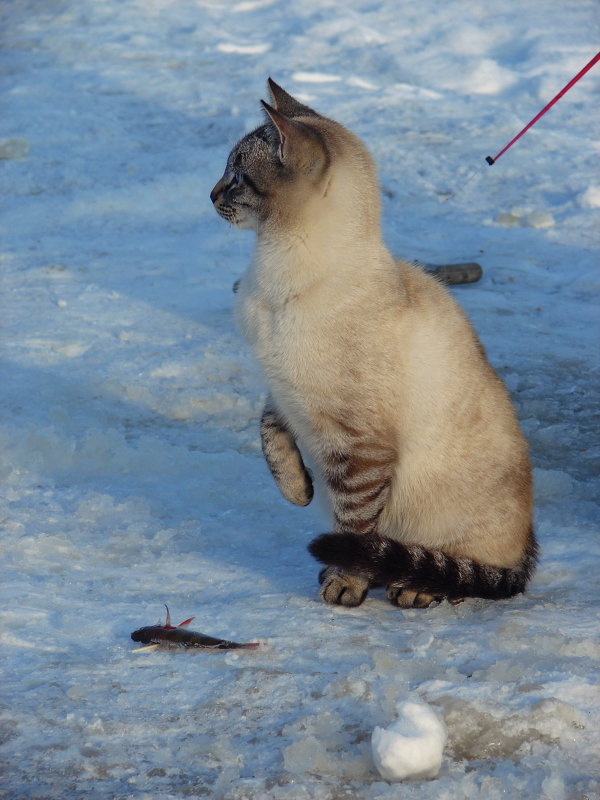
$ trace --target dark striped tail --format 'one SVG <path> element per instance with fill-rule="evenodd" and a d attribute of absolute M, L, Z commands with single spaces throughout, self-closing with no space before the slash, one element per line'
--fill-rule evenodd
<path fill-rule="evenodd" d="M 453 598 L 476 597 L 491 599 L 504 599 L 523 592 L 534 571 L 537 557 L 537 547 L 532 530 L 528 544 L 520 564 L 510 568 L 496 567 L 460 557 L 451 557 L 440 551 L 430 551 L 420 546 L 407 546 L 395 540 L 374 534 L 332 533 L 321 535 L 312 541 L 308 549 L 317 560 L 329 566 L 334 566 L 344 571 L 361 575 L 375 583 L 403 588 L 438 596 Z"/>

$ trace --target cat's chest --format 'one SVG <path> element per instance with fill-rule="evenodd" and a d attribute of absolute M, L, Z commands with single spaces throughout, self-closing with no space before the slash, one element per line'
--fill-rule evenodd
<path fill-rule="evenodd" d="M 247 291 L 239 296 L 236 311 L 237 321 L 242 332 L 251 345 L 269 380 L 284 383 L 299 390 L 307 388 L 317 380 L 321 370 L 326 368 L 327 361 L 335 357 L 332 348 L 324 348 L 323 344 L 328 337 L 329 321 L 326 314 L 320 313 L 318 304 L 305 302 L 300 298 L 291 298 L 285 303 L 272 303 L 259 292 Z"/>

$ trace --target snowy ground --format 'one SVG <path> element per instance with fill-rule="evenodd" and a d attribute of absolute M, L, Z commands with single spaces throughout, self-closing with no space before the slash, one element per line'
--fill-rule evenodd
<path fill-rule="evenodd" d="M 2 76 L 0 131 L 2 291 L 1 295 L 2 697 L 0 796 L 12 800 L 98 798 L 161 800 L 188 797 L 294 800 L 350 798 L 576 800 L 600 798 L 598 659 L 598 350 L 599 240 L 598 109 L 599 65 L 491 169 L 482 159 L 497 152 L 597 51 L 598 11 L 595 1 L 407 0 L 233 0 L 5 0 L 0 9 Z M 305 545 L 324 526 L 316 511 L 291 508 L 279 497 L 260 455 L 257 430 L 262 388 L 249 354 L 233 327 L 231 286 L 249 258 L 251 235 L 231 230 L 214 213 L 208 197 L 233 142 L 260 120 L 258 103 L 268 74 L 315 106 L 365 137 L 381 169 L 386 239 L 396 254 L 432 261 L 480 260 L 486 273 L 480 284 L 455 290 L 514 396 L 536 467 L 537 525 L 543 556 L 529 594 L 512 601 L 399 612 L 376 593 L 355 611 L 326 607 L 317 600 L 316 572 Z M 439 777 L 398 787 L 379 778 L 370 755 L 371 731 L 390 724 L 401 700 L 425 701 L 446 721 L 448 740 Z M 194 627 L 213 635 L 265 642 L 256 652 L 131 655 L 130 631 L 161 620 L 166 601 L 176 622 L 195 613 Z M 480 172 L 454 196 L 474 169 Z"/>

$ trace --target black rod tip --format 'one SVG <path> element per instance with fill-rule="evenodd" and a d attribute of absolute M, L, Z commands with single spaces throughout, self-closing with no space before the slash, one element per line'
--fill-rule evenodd
<path fill-rule="evenodd" d="M 487 156 L 485 160 L 489 165 L 493 165 L 495 163 L 495 159 L 490 156 Z"/>

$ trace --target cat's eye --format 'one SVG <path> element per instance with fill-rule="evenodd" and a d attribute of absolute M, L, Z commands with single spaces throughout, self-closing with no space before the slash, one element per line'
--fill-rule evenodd
<path fill-rule="evenodd" d="M 244 173 L 239 173 L 238 177 L 239 179 L 236 185 L 238 186 L 242 184 L 255 194 L 259 196 L 263 194 L 256 184 L 254 180 L 250 178 L 248 174 Z"/>
<path fill-rule="evenodd" d="M 243 173 L 234 172 L 231 178 L 226 187 L 226 191 L 230 191 L 239 187 L 244 183 L 244 179 L 245 177 Z"/>

